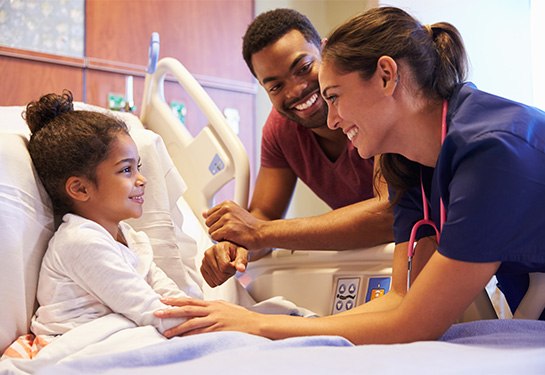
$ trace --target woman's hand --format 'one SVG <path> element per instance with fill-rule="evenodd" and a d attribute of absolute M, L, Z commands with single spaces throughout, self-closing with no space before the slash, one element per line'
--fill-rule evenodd
<path fill-rule="evenodd" d="M 253 334 L 259 334 L 259 322 L 260 314 L 252 312 L 240 306 L 219 300 L 215 301 L 205 301 L 196 299 L 184 298 L 161 298 L 161 302 L 174 307 L 168 309 L 158 310 L 154 312 L 155 316 L 162 319 L 171 318 L 188 318 L 187 321 L 179 325 L 164 332 L 164 336 L 168 338 L 184 335 L 190 335 L 207 332 L 220 331 L 238 331 Z"/>

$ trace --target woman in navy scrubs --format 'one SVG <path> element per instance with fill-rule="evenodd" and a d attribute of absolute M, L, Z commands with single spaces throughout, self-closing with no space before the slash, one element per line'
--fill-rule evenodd
<path fill-rule="evenodd" d="M 421 26 L 404 11 L 394 8 L 379 8 L 353 19 L 335 31 L 324 48 L 320 82 L 322 91 L 329 105 L 329 127 L 342 129 L 352 139 L 362 157 L 384 152 L 381 165 L 392 194 L 394 206 L 394 232 L 396 243 L 406 247 L 414 224 L 424 216 L 421 181 L 431 208 L 431 218 L 441 233 L 438 245 L 435 236 L 426 240 L 431 242 L 429 250 L 416 250 L 414 276 L 428 261 L 428 252 L 437 250 L 429 261 L 439 262 L 449 270 L 459 267 L 465 278 L 471 280 L 474 273 L 490 277 L 495 266 L 500 289 L 504 292 L 511 309 L 515 310 L 528 288 L 528 272 L 545 272 L 545 116 L 543 112 L 478 90 L 471 84 L 465 83 L 466 59 L 461 37 L 451 24 L 441 23 L 431 26 Z M 435 230 L 425 225 L 417 233 L 416 239 L 435 234 Z M 454 289 L 458 288 L 458 276 L 450 280 Z M 441 136 L 443 115 L 446 134 Z M 441 198 L 445 213 L 441 221 Z"/>
<path fill-rule="evenodd" d="M 303 335 L 342 335 L 356 344 L 377 343 L 399 343 L 440 338 L 479 294 L 495 273 L 513 311 L 527 291 L 529 273 L 545 271 L 545 115 L 542 111 L 483 92 L 465 82 L 467 62 L 463 41 L 455 27 L 447 23 L 422 25 L 401 9 L 384 7 L 372 9 L 353 18 L 334 31 L 323 48 L 319 78 L 321 91 L 329 107 L 328 126 L 333 129 L 341 128 L 365 159 L 382 154 L 381 169 L 389 185 L 395 218 L 394 233 L 396 242 L 391 290 L 388 294 L 341 314 L 314 319 L 260 314 L 218 301 L 169 300 L 176 308 L 157 314 L 164 317 L 185 316 L 193 318 L 165 334 L 169 335 L 224 330 L 237 330 L 275 339 Z M 411 232 L 417 242 L 415 251 L 409 253 Z"/>

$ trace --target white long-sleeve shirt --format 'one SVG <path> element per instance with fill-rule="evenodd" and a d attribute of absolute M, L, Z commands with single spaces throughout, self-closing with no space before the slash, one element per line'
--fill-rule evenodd
<path fill-rule="evenodd" d="M 67 214 L 50 242 L 41 266 L 37 294 L 37 298 L 40 306 L 32 320 L 31 329 L 35 334 L 62 334 L 75 327 L 113 312 L 118 313 L 133 321 L 138 325 L 153 325 L 162 333 L 167 329 L 182 323 L 186 319 L 158 319 L 153 315 L 153 311 L 169 307 L 159 301 L 160 296 L 187 297 L 176 285 L 153 261 L 153 254 L 149 239 L 145 233 L 134 231 L 128 224 L 121 222 L 120 227 L 129 247 L 118 242 L 100 225 L 77 215 Z"/>

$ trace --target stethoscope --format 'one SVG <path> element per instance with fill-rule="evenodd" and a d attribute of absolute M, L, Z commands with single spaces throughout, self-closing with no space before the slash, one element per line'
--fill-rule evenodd
<path fill-rule="evenodd" d="M 425 194 L 422 177 L 422 170 L 420 170 L 420 181 L 422 196 L 424 218 L 416 223 L 412 228 L 408 245 L 408 266 L 407 287 L 407 291 L 409 290 L 411 282 L 412 266 L 412 261 L 415 251 L 415 242 L 416 234 L 419 228 L 424 225 L 430 225 L 435 231 L 437 239 L 437 243 L 439 243 L 441 233 L 446 217 L 445 209 L 442 198 L 440 198 L 440 229 L 438 230 L 435 224 L 429 217 L 429 204 Z M 441 144 L 442 146 L 446 136 L 447 130 L 446 117 L 448 108 L 448 104 L 446 100 L 443 101 L 442 116 L 442 123 Z"/>

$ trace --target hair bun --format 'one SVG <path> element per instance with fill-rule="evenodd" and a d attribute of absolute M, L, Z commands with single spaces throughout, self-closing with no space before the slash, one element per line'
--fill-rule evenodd
<path fill-rule="evenodd" d="M 26 121 L 32 134 L 36 133 L 49 123 L 53 121 L 56 117 L 73 111 L 73 94 L 68 90 L 64 90 L 61 96 L 53 93 L 44 95 L 37 101 L 30 102 L 27 106 L 23 117 Z"/>

